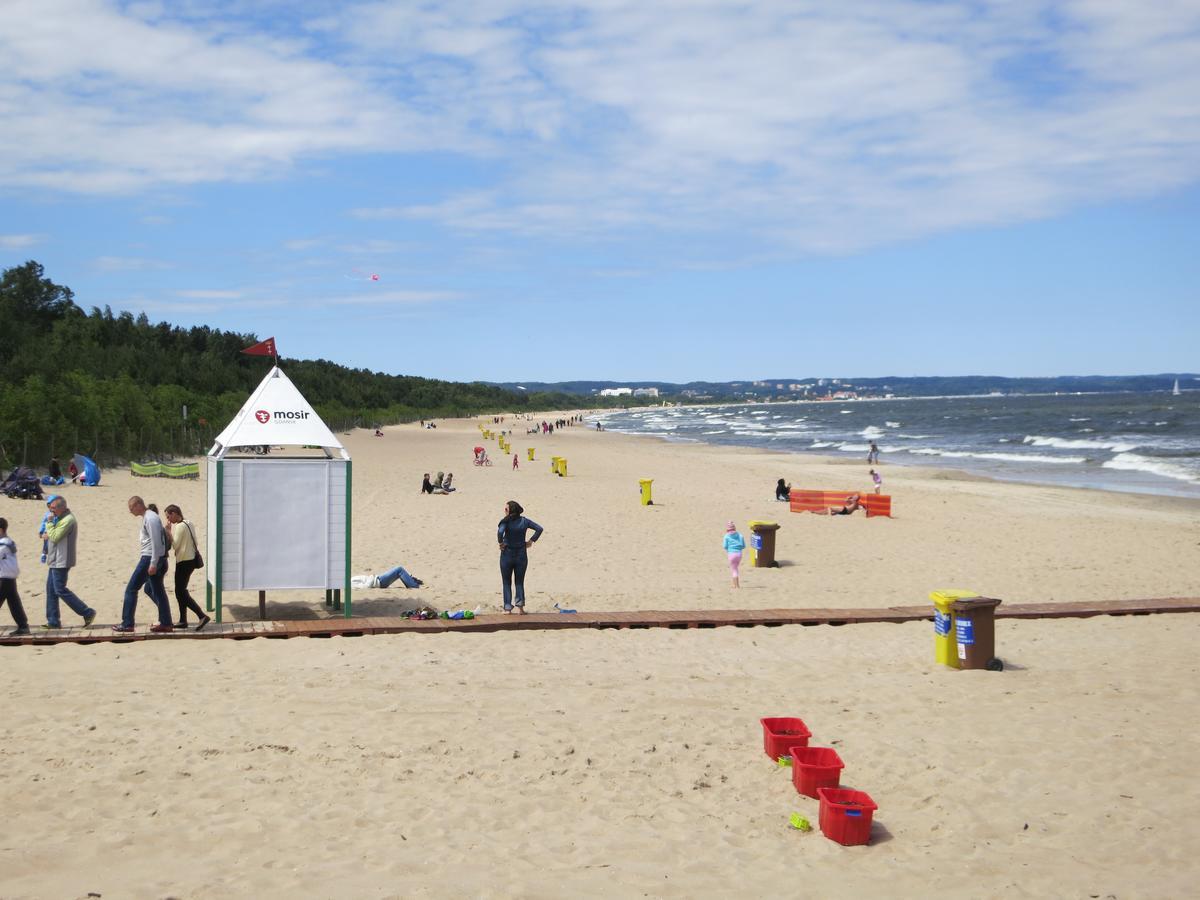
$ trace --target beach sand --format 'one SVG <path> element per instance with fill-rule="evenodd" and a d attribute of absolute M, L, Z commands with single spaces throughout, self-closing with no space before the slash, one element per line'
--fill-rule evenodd
<path fill-rule="evenodd" d="M 1003 674 L 935 668 L 929 623 L 672 631 L 566 631 L 0 648 L 7 683 L 0 727 L 0 897 L 445 896 L 748 896 L 774 893 L 825 896 L 1188 896 L 1199 876 L 1194 733 L 1200 616 L 1189 615 L 998 622 Z M 940 471 L 883 466 L 894 520 L 793 514 L 770 498 L 780 475 L 798 487 L 865 488 L 866 466 L 567 429 L 549 438 L 515 435 L 520 471 L 490 442 L 495 467 L 471 466 L 478 431 L 470 422 L 441 422 L 435 431 L 408 426 L 344 437 L 355 461 L 354 572 L 378 572 L 402 563 L 428 586 L 356 593 L 355 612 L 380 616 L 420 603 L 500 615 L 494 529 L 505 499 L 518 499 L 547 532 L 530 553 L 530 609 L 613 610 L 913 605 L 937 587 L 968 587 L 1010 603 L 1200 595 L 1198 505 L 1186 501 L 990 482 Z M 130 493 L 182 506 L 203 532 L 204 483 L 169 483 L 107 470 L 102 488 L 66 488 L 83 536 L 71 585 L 111 625 L 136 554 L 137 522 L 124 507 Z M 762 752 L 760 716 L 797 715 L 847 762 L 843 783 L 869 792 L 879 805 L 871 847 L 849 848 L 786 827 L 791 811 L 817 821 L 817 809 Z M 731 590 L 720 540 L 726 520 L 778 520 L 778 570 L 743 569 L 742 590 Z M 22 594 L 34 625 L 44 620 L 35 534 L 43 505 L 0 500 L 23 559 Z M 272 615 L 326 616 L 319 591 L 270 594 Z M 418 494 L 421 473 L 452 470 L 460 491 L 449 497 Z M 230 617 L 254 618 L 255 595 L 228 595 Z M 654 507 L 638 505 L 638 477 L 654 477 Z M 569 478 L 549 475 L 551 453 L 569 458 Z"/>

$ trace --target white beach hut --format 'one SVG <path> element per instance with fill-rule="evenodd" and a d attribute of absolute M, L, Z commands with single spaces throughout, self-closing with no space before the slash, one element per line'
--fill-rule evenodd
<path fill-rule="evenodd" d="M 207 457 L 207 488 L 206 594 L 208 609 L 222 622 L 222 598 L 225 591 L 258 590 L 261 616 L 265 618 L 265 591 L 272 589 L 324 588 L 327 605 L 343 605 L 346 618 L 351 616 L 350 571 L 352 506 L 352 464 L 348 452 L 278 366 L 272 369 L 216 440 Z M 275 447 L 297 448 L 294 455 L 248 455 L 252 448 Z M 299 448 L 319 448 L 324 455 L 304 455 Z"/>

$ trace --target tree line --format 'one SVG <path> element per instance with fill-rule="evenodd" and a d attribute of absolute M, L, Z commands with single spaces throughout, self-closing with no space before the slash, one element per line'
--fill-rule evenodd
<path fill-rule="evenodd" d="M 29 261 L 0 275 L 0 464 L 44 466 L 52 455 L 63 459 L 78 451 L 105 463 L 200 455 L 230 420 L 265 374 L 264 360 L 240 352 L 258 342 L 258 336 L 200 326 L 184 328 L 104 307 L 83 311 L 70 288 L 50 281 L 39 262 Z M 559 392 L 515 392 L 482 383 L 460 383 L 352 369 L 327 360 L 280 360 L 288 375 L 332 430 L 403 423 L 423 418 L 463 416 L 525 410 L 579 408 L 595 401 Z"/>

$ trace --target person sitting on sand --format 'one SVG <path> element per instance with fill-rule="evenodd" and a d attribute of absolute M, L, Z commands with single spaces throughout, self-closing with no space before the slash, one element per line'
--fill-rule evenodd
<path fill-rule="evenodd" d="M 777 483 L 775 490 L 775 499 L 778 501 L 788 501 L 790 498 L 790 493 L 791 487 L 789 483 L 785 483 L 784 479 L 780 478 Z"/>
<path fill-rule="evenodd" d="M 426 494 L 431 494 L 434 492 L 429 473 L 425 473 L 423 476 L 423 480 L 421 488 L 421 493 Z"/>
<path fill-rule="evenodd" d="M 860 494 L 854 493 L 847 496 L 843 508 L 829 508 L 829 516 L 842 515 L 848 515 L 861 508 Z"/>
<path fill-rule="evenodd" d="M 432 485 L 432 493 L 440 494 L 445 492 L 443 483 L 444 479 L 444 472 L 438 471 Z"/>
<path fill-rule="evenodd" d="M 442 484 L 442 490 L 447 494 L 457 490 L 452 485 L 453 477 L 453 473 L 447 473 Z"/>

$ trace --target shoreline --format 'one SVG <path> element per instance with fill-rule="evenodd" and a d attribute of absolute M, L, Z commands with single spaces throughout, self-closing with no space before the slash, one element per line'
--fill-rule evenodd
<path fill-rule="evenodd" d="M 1117 495 L 1189 500 L 1200 503 L 1200 485 L 1164 476 L 1154 476 L 1162 486 L 1140 485 L 1128 475 L 1123 476 L 1130 479 L 1128 486 L 1099 484 L 1083 475 L 1072 477 L 1065 472 L 1062 477 L 1054 477 L 1053 470 L 1048 470 L 1044 478 L 1030 475 L 1028 471 L 1016 472 L 1011 475 L 996 472 L 987 461 L 981 461 L 974 466 L 967 462 L 949 466 L 943 459 L 924 462 L 910 454 L 889 454 L 886 450 L 881 452 L 881 464 L 927 471 L 953 471 L 971 477 L 1002 483 L 1044 487 L 1056 487 L 1095 491 Z M 865 461 L 844 456 L 832 456 L 819 450 L 770 448 L 759 444 L 741 443 L 735 439 L 719 442 L 706 441 L 700 438 L 675 436 L 667 432 L 645 432 L 625 431 L 618 427 L 610 429 L 606 426 L 605 431 L 632 437 L 657 438 L 667 443 L 682 445 L 690 444 L 720 447 L 739 447 L 744 449 L 799 457 L 833 465 L 867 465 Z M 721 405 L 759 406 L 772 404 L 741 403 Z M 661 407 L 640 407 L 636 410 L 653 410 Z M 936 399 L 932 398 L 906 398 L 911 399 Z M 1122 471 L 1110 469 L 1102 471 Z"/>

